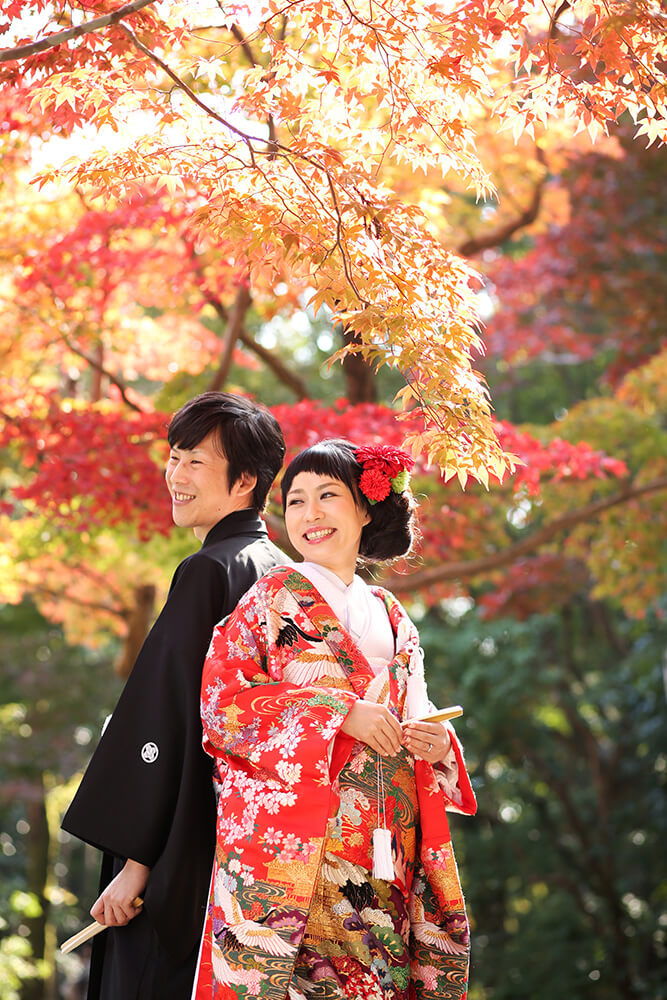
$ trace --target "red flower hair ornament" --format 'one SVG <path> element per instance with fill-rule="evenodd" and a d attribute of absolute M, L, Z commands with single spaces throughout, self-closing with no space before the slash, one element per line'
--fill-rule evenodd
<path fill-rule="evenodd" d="M 363 469 L 359 481 L 359 489 L 369 504 L 373 505 L 387 498 L 391 492 L 402 493 L 408 486 L 410 479 L 410 473 L 414 466 L 414 460 L 405 452 L 395 447 L 387 445 L 369 445 L 356 448 L 354 456 Z"/>

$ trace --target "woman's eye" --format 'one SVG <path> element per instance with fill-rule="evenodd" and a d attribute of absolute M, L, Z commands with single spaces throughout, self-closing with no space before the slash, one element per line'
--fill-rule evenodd
<path fill-rule="evenodd" d="M 289 507 L 293 506 L 301 502 L 299 499 L 293 498 L 295 499 L 288 500 L 287 505 Z"/>

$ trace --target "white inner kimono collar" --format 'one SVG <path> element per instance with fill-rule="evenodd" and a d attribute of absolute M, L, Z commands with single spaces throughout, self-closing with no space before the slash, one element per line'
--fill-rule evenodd
<path fill-rule="evenodd" d="M 395 656 L 395 641 L 385 604 L 371 590 L 362 578 L 356 575 L 348 586 L 332 571 L 312 562 L 294 564 L 295 569 L 302 574 L 315 586 L 362 652 L 376 673 L 388 664 Z"/>

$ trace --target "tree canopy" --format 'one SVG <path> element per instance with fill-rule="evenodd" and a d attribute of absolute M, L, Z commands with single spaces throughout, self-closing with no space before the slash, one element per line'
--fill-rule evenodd
<path fill-rule="evenodd" d="M 606 551 L 620 520 L 644 555 L 646 512 L 656 510 L 665 481 L 659 411 L 660 354 L 664 229 L 658 194 L 664 123 L 664 17 L 651 3 L 511 4 L 472 2 L 357 6 L 343 2 L 257 5 L 10 3 L 0 66 L 3 101 L 3 342 L 2 441 L 16 460 L 6 479 L 6 552 L 18 568 L 4 582 L 5 599 L 34 588 L 44 607 L 68 620 L 67 600 L 86 594 L 93 631 L 98 621 L 127 629 L 134 599 L 112 572 L 93 580 L 116 543 L 170 531 L 156 460 L 170 409 L 195 389 L 237 385 L 279 402 L 291 449 L 324 432 L 407 441 L 420 458 L 416 485 L 425 493 L 423 567 L 391 582 L 397 589 L 420 587 L 429 601 L 485 578 L 502 586 L 486 605 L 496 608 L 530 580 L 582 579 L 568 570 L 573 561 L 636 614 L 659 587 L 639 557 L 616 573 L 590 548 L 590 532 L 601 530 Z M 496 405 L 536 359 L 548 359 L 564 380 L 573 361 L 587 363 L 599 378 L 603 401 L 568 399 L 559 413 L 535 412 L 534 428 L 492 418 L 488 382 L 493 377 Z M 281 346 L 304 315 L 306 326 L 328 354 L 344 359 L 346 408 L 304 370 L 323 352 L 303 343 L 304 365 Z M 56 148 L 77 154 L 50 166 Z M 376 369 L 388 372 L 379 400 Z"/>

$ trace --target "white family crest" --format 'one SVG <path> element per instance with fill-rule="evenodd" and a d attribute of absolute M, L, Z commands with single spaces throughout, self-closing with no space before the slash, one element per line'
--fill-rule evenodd
<path fill-rule="evenodd" d="M 152 742 L 146 742 L 141 750 L 141 757 L 144 762 L 148 763 L 152 763 L 156 761 L 159 755 L 159 749 L 156 743 Z"/>

